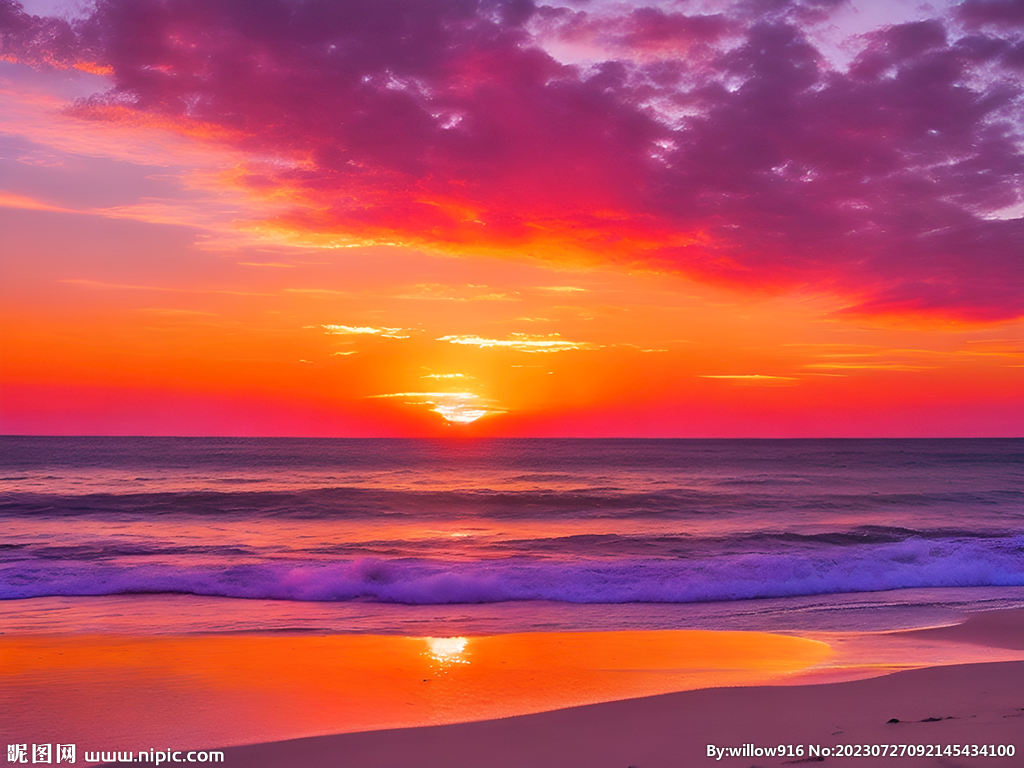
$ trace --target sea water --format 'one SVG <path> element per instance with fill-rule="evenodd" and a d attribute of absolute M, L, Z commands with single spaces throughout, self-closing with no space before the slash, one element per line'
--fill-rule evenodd
<path fill-rule="evenodd" d="M 957 611 L 1024 606 L 1024 441 L 1008 439 L 746 440 L 552 439 L 295 439 L 3 437 L 0 442 L 0 594 L 6 632 L 213 632 L 282 630 L 438 634 L 633 628 L 869 628 L 938 622 Z"/>

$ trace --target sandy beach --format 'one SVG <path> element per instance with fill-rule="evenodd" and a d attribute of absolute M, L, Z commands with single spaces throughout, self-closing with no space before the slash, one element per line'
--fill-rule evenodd
<path fill-rule="evenodd" d="M 226 749 L 226 764 L 260 768 L 293 765 L 314 768 L 343 765 L 372 767 L 473 768 L 490 765 L 494 768 L 650 768 L 709 765 L 768 766 L 818 762 L 832 766 L 876 765 L 955 766 L 994 765 L 1018 766 L 1023 764 L 1021 736 L 1024 731 L 1024 661 L 926 668 L 866 680 L 819 685 L 707 689 L 475 723 L 322 737 Z M 831 750 L 843 745 L 1015 745 L 1016 757 L 828 757 L 822 760 L 806 757 L 812 744 Z M 802 748 L 803 758 L 751 756 L 713 758 L 708 755 L 709 745 L 740 748 L 748 743 L 763 748 L 784 744 Z"/>
<path fill-rule="evenodd" d="M 713 688 L 566 709 L 545 713 L 463 724 L 349 734 L 238 747 L 226 750 L 226 763 L 260 768 L 286 765 L 327 766 L 474 768 L 478 766 L 552 768 L 649 768 L 704 765 L 765 766 L 817 763 L 834 766 L 891 765 L 939 766 L 1024 765 L 1024 661 L 936 666 L 909 670 L 863 680 L 823 684 Z M 924 639 L 1024 650 L 1024 610 L 976 614 L 960 625 L 898 633 L 904 639 Z M 976 746 L 1013 746 L 1013 757 L 962 756 Z M 871 748 L 902 750 L 904 745 L 920 746 L 923 756 L 870 756 Z M 711 747 L 745 749 L 747 754 L 710 753 Z M 765 748 L 787 747 L 785 756 L 768 756 Z M 868 756 L 845 755 L 859 746 Z"/>
<path fill-rule="evenodd" d="M 780 633 L 691 630 L 531 633 L 441 638 L 351 634 L 7 635 L 0 637 L 4 678 L 0 691 L 5 718 L 0 730 L 9 743 L 78 743 L 80 751 L 225 748 L 227 765 L 262 766 L 509 766 L 612 768 L 703 765 L 770 766 L 822 760 L 829 765 L 1023 765 L 1024 757 L 1024 608 L 969 614 L 957 625 L 895 631 Z M 922 745 L 924 756 L 836 756 L 836 748 L 893 749 Z M 956 756 L 975 746 L 1013 756 Z M 785 746 L 783 757 L 757 751 Z"/>

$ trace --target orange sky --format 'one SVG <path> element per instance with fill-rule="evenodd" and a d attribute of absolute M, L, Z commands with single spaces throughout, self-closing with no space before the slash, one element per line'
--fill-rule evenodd
<path fill-rule="evenodd" d="M 69 14 L 53 3 L 6 11 L 5 61 L 0 61 L 0 328 L 2 433 L 355 436 L 1019 436 L 1023 422 L 1020 120 L 1007 111 L 1022 89 L 1009 74 L 1021 30 L 979 1 L 924 12 L 902 3 L 843 5 L 831 15 L 795 1 L 770 19 L 724 3 L 675 10 L 654 4 L 477 8 L 451 3 L 338 5 L 332 18 L 312 19 L 312 4 L 270 4 L 255 21 L 227 0 L 201 13 L 189 5 L 103 2 L 91 16 Z M 215 15 L 220 38 L 201 35 Z"/>

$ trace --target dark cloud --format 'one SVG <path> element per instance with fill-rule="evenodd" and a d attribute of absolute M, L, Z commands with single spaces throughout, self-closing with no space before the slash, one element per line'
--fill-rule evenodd
<path fill-rule="evenodd" d="M 982 26 L 989 26 L 1014 31 L 1019 34 L 1024 27 L 1024 5 L 1018 0 L 966 0 L 955 7 L 955 13 L 959 20 L 970 28 L 976 28 Z"/>
<path fill-rule="evenodd" d="M 999 82 L 985 89 L 967 87 L 971 54 L 947 43 L 943 28 L 936 21 L 891 28 L 875 35 L 845 75 L 823 71 L 816 53 L 795 28 L 775 25 L 751 28 L 746 44 L 723 58 L 723 69 L 742 75 L 742 86 L 707 101 L 708 112 L 680 133 L 686 138 L 672 164 L 675 171 L 663 197 L 665 207 L 679 204 L 699 220 L 720 221 L 712 230 L 722 259 L 709 258 L 705 267 L 741 281 L 751 268 L 759 274 L 828 282 L 851 294 L 875 294 L 859 306 L 862 311 L 903 308 L 956 314 L 977 319 L 995 319 L 1021 313 L 1022 221 L 987 220 L 983 214 L 1019 203 L 1023 163 L 1019 152 L 1020 126 L 1012 121 L 1020 96 Z"/>
<path fill-rule="evenodd" d="M 546 6 L 538 9 L 536 29 L 544 35 L 570 44 L 590 45 L 610 51 L 657 58 L 673 56 L 690 60 L 705 53 L 708 47 L 739 27 L 736 22 L 722 14 L 689 16 L 679 13 L 672 13 L 656 8 L 638 8 L 623 16 L 609 17 L 581 11 Z"/>
<path fill-rule="evenodd" d="M 9 0 L 0 0 L 0 59 L 17 61 L 59 68 L 68 68 L 81 58 L 82 50 L 80 41 L 69 23 L 63 19 L 38 17 L 27 14 L 20 3 Z"/>
<path fill-rule="evenodd" d="M 514 250 L 556 259 L 574 249 L 595 259 L 651 261 L 709 280 L 756 287 L 812 285 L 851 297 L 850 313 L 913 312 L 988 321 L 1024 313 L 1022 220 L 1001 220 L 994 214 L 1022 202 L 1021 34 L 1018 3 L 966 1 L 947 17 L 883 28 L 864 38 L 862 50 L 846 71 L 832 66 L 810 40 L 807 26 L 826 19 L 839 2 L 774 2 L 703 17 L 641 7 L 613 16 L 587 5 L 573 9 L 470 0 L 101 0 L 94 15 L 74 30 L 82 56 L 112 68 L 114 88 L 103 97 L 77 106 L 80 115 L 106 118 L 129 111 L 157 117 L 253 153 L 243 184 L 288 192 L 298 201 L 287 225 L 464 250 Z M 67 29 L 25 16 L 5 1 L 6 49 L 44 61 L 49 39 L 55 60 L 68 55 Z M 583 47 L 596 62 L 567 66 L 549 54 L 564 43 Z M 260 157 L 287 158 L 286 166 L 258 162 Z"/>

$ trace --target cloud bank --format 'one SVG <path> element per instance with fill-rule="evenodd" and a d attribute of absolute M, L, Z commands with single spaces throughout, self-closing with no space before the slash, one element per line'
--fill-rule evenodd
<path fill-rule="evenodd" d="M 686 4 L 544 6 L 521 0 L 101 0 L 88 18 L 76 22 L 28 16 L 11 0 L 0 0 L 4 57 L 42 67 L 73 67 L 110 74 L 110 90 L 69 107 L 83 118 L 108 121 L 149 120 L 247 153 L 234 183 L 291 201 L 291 209 L 274 226 L 366 242 L 402 243 L 462 253 L 525 254 L 560 262 L 642 264 L 721 284 L 766 291 L 808 286 L 845 297 L 847 314 L 928 316 L 971 321 L 997 321 L 1024 315 L 1022 107 L 1024 21 L 1019 2 L 973 0 L 910 22 L 884 26 L 842 41 L 850 60 L 840 61 L 820 44 L 821 30 L 840 22 L 845 3 L 828 0 L 734 2 L 698 12 Z"/>

